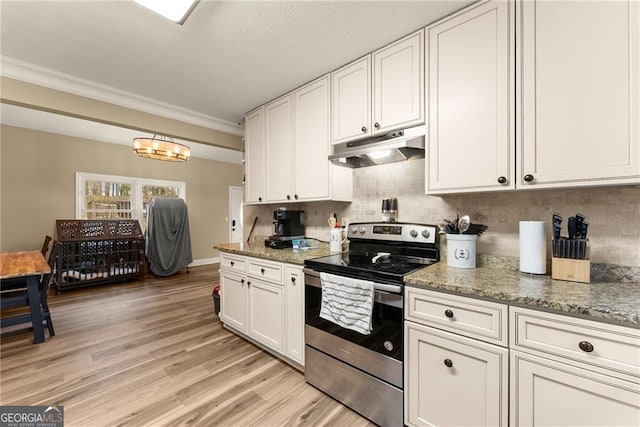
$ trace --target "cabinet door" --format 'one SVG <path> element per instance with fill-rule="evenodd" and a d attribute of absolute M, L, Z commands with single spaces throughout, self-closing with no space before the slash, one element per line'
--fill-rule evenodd
<path fill-rule="evenodd" d="M 261 107 L 245 115 L 245 197 L 247 203 L 253 203 L 260 202 L 265 200 L 265 190 L 264 186 L 265 178 L 264 159 L 265 155 L 264 124 L 264 115 L 263 108 Z"/>
<path fill-rule="evenodd" d="M 519 119 L 523 129 L 519 133 L 518 185 L 522 188 L 532 188 L 629 183 L 640 183 L 640 47 L 640 3 L 634 0 L 609 2 L 569 2 L 523 1 L 517 4 L 520 9 L 517 32 L 521 37 L 518 75 L 522 80 L 518 85 L 518 105 L 522 105 L 522 115 Z"/>
<path fill-rule="evenodd" d="M 249 296 L 249 335 L 257 341 L 274 350 L 281 354 L 284 353 L 284 289 L 282 285 L 277 285 L 265 282 L 255 279 L 249 278 L 247 283 Z"/>
<path fill-rule="evenodd" d="M 515 189 L 514 92 L 514 49 L 513 2 L 497 1 L 482 4 L 435 25 L 427 28 L 428 50 L 428 156 L 426 172 L 426 192 L 430 194 Z"/>
<path fill-rule="evenodd" d="M 332 138 L 334 144 L 364 137 L 371 135 L 370 123 L 371 119 L 371 73 L 370 54 L 332 73 L 332 106 L 333 128 Z"/>
<path fill-rule="evenodd" d="M 511 426 L 635 426 L 640 425 L 640 385 L 636 382 L 628 382 L 566 364 L 532 356 L 511 350 Z"/>
<path fill-rule="evenodd" d="M 330 197 L 329 186 L 330 181 L 328 156 L 330 147 L 330 106 L 329 77 L 328 75 L 294 92 L 295 104 L 295 136 L 294 140 L 295 148 L 295 159 L 294 163 L 295 173 L 295 190 L 294 199 L 301 200 L 327 199 Z"/>
<path fill-rule="evenodd" d="M 291 200 L 293 196 L 293 172 L 292 163 L 294 158 L 293 153 L 293 127 L 291 95 L 289 94 L 265 105 L 265 143 L 266 151 L 265 155 L 266 195 L 267 201 L 274 202 Z"/>
<path fill-rule="evenodd" d="M 304 275 L 300 266 L 286 265 L 285 268 L 285 293 L 286 335 L 286 356 L 304 366 Z"/>
<path fill-rule="evenodd" d="M 421 30 L 373 53 L 372 59 L 373 65 L 373 134 L 383 134 L 400 127 L 424 123 L 424 30 Z"/>
<path fill-rule="evenodd" d="M 405 374 L 405 423 L 411 426 L 456 426 L 467 425 L 506 426 L 508 418 L 508 350 L 500 347 L 408 322 L 405 322 L 406 355 Z"/>
<path fill-rule="evenodd" d="M 248 299 L 246 279 L 242 276 L 224 271 L 221 271 L 221 303 L 222 321 L 240 331 L 246 333 L 248 330 Z"/>

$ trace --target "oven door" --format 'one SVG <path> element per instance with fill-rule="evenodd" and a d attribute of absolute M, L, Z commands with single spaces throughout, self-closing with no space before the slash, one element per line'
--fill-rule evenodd
<path fill-rule="evenodd" d="M 342 327 L 320 317 L 322 290 L 319 273 L 305 268 L 305 343 L 365 371 L 383 371 L 371 373 L 401 388 L 402 388 L 402 365 L 404 353 L 403 338 L 403 303 L 402 286 L 381 284 L 376 286 L 372 320 L 373 328 L 371 334 L 365 335 Z M 395 290 L 400 293 L 393 293 L 388 291 L 378 290 L 378 287 Z"/>

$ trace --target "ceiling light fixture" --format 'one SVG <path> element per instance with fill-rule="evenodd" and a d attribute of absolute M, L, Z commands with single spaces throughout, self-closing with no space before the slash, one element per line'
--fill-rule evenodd
<path fill-rule="evenodd" d="M 188 160 L 190 156 L 190 147 L 174 142 L 172 138 L 155 135 L 151 138 L 145 137 L 133 138 L 133 151 L 139 156 L 151 159 L 176 162 L 183 162 Z"/>
<path fill-rule="evenodd" d="M 182 25 L 188 17 L 199 1 L 200 0 L 133 0 L 137 3 L 159 14 L 172 21 Z"/>

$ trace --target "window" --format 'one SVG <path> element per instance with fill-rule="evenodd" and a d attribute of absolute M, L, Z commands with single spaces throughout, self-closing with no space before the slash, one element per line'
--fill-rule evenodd
<path fill-rule="evenodd" d="M 145 228 L 147 207 L 153 197 L 179 197 L 186 200 L 186 186 L 185 182 L 156 180 L 151 179 L 104 175 L 76 172 L 76 219 L 121 219 L 131 218 L 138 219 L 143 229 Z"/>

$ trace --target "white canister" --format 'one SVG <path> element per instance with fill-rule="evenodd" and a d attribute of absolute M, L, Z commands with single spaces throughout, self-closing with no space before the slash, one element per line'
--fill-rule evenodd
<path fill-rule="evenodd" d="M 343 245 L 347 238 L 347 231 L 342 228 L 333 228 L 330 230 L 330 234 L 329 247 L 330 253 L 339 253 L 343 251 Z"/>
<path fill-rule="evenodd" d="M 461 268 L 476 268 L 476 248 L 477 234 L 446 234 L 447 244 L 447 265 L 452 267 Z"/>
<path fill-rule="evenodd" d="M 519 256 L 520 271 L 525 273 L 542 274 L 546 274 L 546 246 L 545 221 L 519 221 L 519 245 L 520 249 Z"/>

